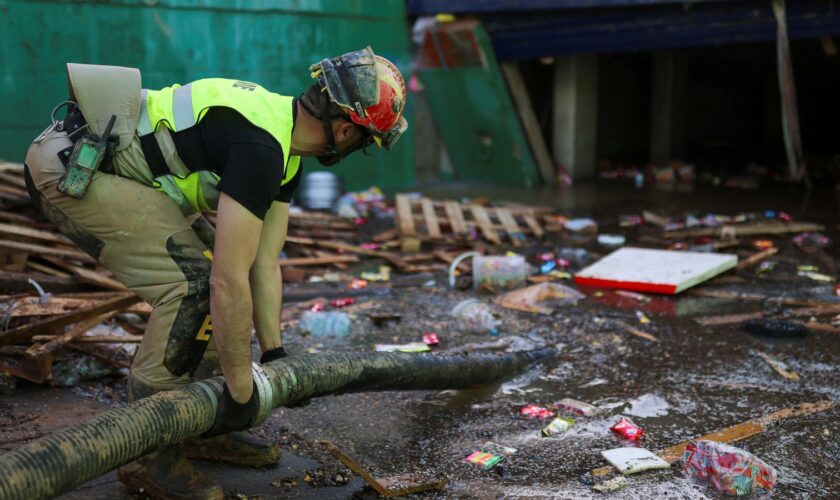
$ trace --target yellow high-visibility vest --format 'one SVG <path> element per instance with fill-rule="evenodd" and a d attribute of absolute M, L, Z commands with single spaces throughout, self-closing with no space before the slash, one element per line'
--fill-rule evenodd
<path fill-rule="evenodd" d="M 297 173 L 300 163 L 300 156 L 290 154 L 292 133 L 294 122 L 293 97 L 275 94 L 254 83 L 230 79 L 210 78 L 195 81 L 183 86 L 177 84 L 156 91 L 143 90 L 137 132 L 141 137 L 153 133 L 161 125 L 176 133 L 197 125 L 211 107 L 228 107 L 238 112 L 252 124 L 270 134 L 280 145 L 284 156 L 285 174 L 280 186 L 287 184 Z M 210 210 L 217 200 L 209 200 L 206 195 L 219 179 L 218 175 L 212 172 L 199 170 L 184 177 L 174 175 L 156 179 L 156 187 L 182 205 L 188 204 L 193 211 Z"/>

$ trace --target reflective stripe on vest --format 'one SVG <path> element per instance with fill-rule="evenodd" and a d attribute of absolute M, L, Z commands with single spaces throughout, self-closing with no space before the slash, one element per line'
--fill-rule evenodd
<path fill-rule="evenodd" d="M 293 121 L 293 98 L 272 93 L 260 86 L 252 83 L 234 80 L 213 78 L 198 80 L 184 86 L 176 85 L 155 91 L 143 90 L 141 96 L 140 114 L 137 131 L 140 136 L 152 133 L 162 124 L 173 131 L 181 131 L 196 125 L 203 117 L 208 109 L 215 106 L 222 106 L 234 109 L 254 125 L 269 133 L 282 148 L 285 164 L 285 175 L 281 185 L 286 185 L 299 170 L 300 156 L 290 155 Z"/>

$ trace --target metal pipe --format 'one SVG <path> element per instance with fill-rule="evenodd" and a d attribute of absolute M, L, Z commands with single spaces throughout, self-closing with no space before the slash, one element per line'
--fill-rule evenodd
<path fill-rule="evenodd" d="M 32 499 L 53 497 L 153 451 L 176 444 L 187 438 L 200 435 L 210 428 L 215 418 L 215 409 L 223 381 L 221 377 L 215 377 L 151 396 L 106 412 L 83 423 L 46 436 L 0 456 L 0 499 Z M 272 408 L 320 396 L 365 391 L 459 389 L 499 380 L 539 360 L 556 356 L 556 349 L 547 348 L 534 351 L 514 353 L 446 354 L 442 355 L 399 353 L 326 353 L 285 358 L 262 366 L 271 397 Z"/>

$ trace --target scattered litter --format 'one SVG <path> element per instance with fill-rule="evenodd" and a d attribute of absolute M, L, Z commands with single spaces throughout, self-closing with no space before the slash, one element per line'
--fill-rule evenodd
<path fill-rule="evenodd" d="M 835 278 L 832 276 L 817 272 L 813 271 L 799 271 L 797 274 L 802 277 L 806 277 L 814 281 L 829 283 L 834 282 Z"/>
<path fill-rule="evenodd" d="M 544 314 L 551 314 L 559 305 L 574 304 L 585 298 L 583 294 L 572 288 L 556 283 L 542 283 L 506 293 L 494 301 L 505 308 Z"/>
<path fill-rule="evenodd" d="M 601 410 L 597 407 L 588 403 L 568 398 L 565 398 L 553 404 L 555 408 L 569 413 L 586 417 L 591 417 L 599 414 Z"/>
<path fill-rule="evenodd" d="M 575 419 L 566 417 L 555 417 L 542 431 L 543 436 L 548 437 L 554 436 L 565 433 L 575 422 Z"/>
<path fill-rule="evenodd" d="M 670 469 L 670 464 L 647 449 L 634 447 L 625 447 L 602 451 L 601 454 L 610 464 L 623 474 L 627 475 L 649 470 L 666 469 Z"/>
<path fill-rule="evenodd" d="M 616 290 L 615 293 L 620 296 L 636 300 L 643 303 L 647 303 L 651 301 L 651 297 L 639 293 L 623 290 Z"/>
<path fill-rule="evenodd" d="M 555 261 L 551 260 L 545 262 L 540 265 L 540 273 L 543 274 L 547 274 L 555 269 L 557 265 Z"/>
<path fill-rule="evenodd" d="M 309 309 L 309 311 L 314 312 L 321 312 L 325 311 L 325 307 L 323 303 L 321 302 L 315 302 Z"/>
<path fill-rule="evenodd" d="M 354 279 L 349 283 L 348 287 L 352 289 L 362 289 L 367 287 L 368 283 L 368 281 L 364 279 Z"/>
<path fill-rule="evenodd" d="M 435 346 L 439 344 L 439 338 L 437 333 L 431 332 L 425 332 L 422 337 L 422 342 L 429 346 Z"/>
<path fill-rule="evenodd" d="M 301 318 L 300 325 L 301 329 L 316 337 L 344 337 L 350 334 L 351 328 L 351 321 L 349 317 L 346 313 L 336 311 L 322 312 L 305 311 Z"/>
<path fill-rule="evenodd" d="M 368 312 L 366 314 L 370 320 L 374 323 L 375 326 L 379 327 L 389 321 L 400 322 L 403 315 L 393 312 Z"/>
<path fill-rule="evenodd" d="M 593 486 L 592 489 L 593 490 L 600 493 L 610 493 L 614 492 L 619 491 L 630 485 L 626 478 L 622 475 L 623 476 L 618 476 Z"/>
<path fill-rule="evenodd" d="M 777 473 L 774 468 L 747 451 L 722 443 L 705 440 L 689 442 L 683 455 L 683 467 L 686 473 L 690 478 L 711 484 L 715 489 L 727 495 L 742 496 L 756 494 L 760 495 L 769 493 L 774 487 L 777 479 Z"/>
<path fill-rule="evenodd" d="M 576 219 L 569 219 L 564 222 L 564 227 L 570 231 L 576 232 L 587 231 L 596 232 L 598 228 L 597 224 L 594 220 L 587 218 L 580 218 Z"/>
<path fill-rule="evenodd" d="M 532 271 L 531 267 L 522 255 L 500 256 L 486 256 L 476 255 L 473 259 L 473 284 L 476 289 L 486 288 L 492 291 L 503 289 L 516 288 L 523 284 Z"/>
<path fill-rule="evenodd" d="M 831 240 L 826 236 L 819 233 L 813 233 L 805 232 L 793 237 L 793 241 L 798 247 L 802 247 L 823 248 L 831 244 Z"/>
<path fill-rule="evenodd" d="M 622 245 L 626 243 L 626 239 L 623 235 L 606 234 L 602 234 L 598 236 L 597 240 L 599 244 L 608 247 L 617 247 Z"/>
<path fill-rule="evenodd" d="M 767 250 L 775 247 L 775 243 L 771 240 L 754 240 L 752 243 L 753 247 L 759 250 Z"/>
<path fill-rule="evenodd" d="M 789 369 L 785 363 L 773 357 L 766 353 L 759 351 L 751 351 L 752 354 L 759 357 L 765 361 L 774 371 L 785 379 L 797 381 L 800 380 L 800 376 L 796 372 Z"/>
<path fill-rule="evenodd" d="M 619 225 L 622 227 L 631 227 L 639 225 L 643 223 L 644 219 L 640 215 L 633 214 L 629 215 L 623 215 L 619 216 Z"/>
<path fill-rule="evenodd" d="M 481 447 L 481 451 L 501 455 L 508 455 L 517 453 L 518 449 L 490 441 L 484 443 Z"/>
<path fill-rule="evenodd" d="M 636 442 L 642 439 L 645 433 L 642 429 L 636 426 L 625 418 L 622 417 L 619 422 L 610 428 L 610 430 L 621 438 L 631 441 Z"/>
<path fill-rule="evenodd" d="M 465 332 L 481 333 L 492 332 L 496 330 L 500 321 L 493 316 L 490 306 L 483 302 L 477 299 L 467 299 L 460 302 L 453 308 L 451 313 L 456 319 L 459 329 Z"/>
<path fill-rule="evenodd" d="M 342 308 L 351 305 L 355 304 L 355 299 L 351 297 L 344 297 L 338 298 L 330 301 L 331 306 L 338 308 Z"/>
<path fill-rule="evenodd" d="M 635 313 L 638 320 L 640 324 L 648 324 L 652 321 L 644 314 L 644 312 L 636 310 Z"/>
<path fill-rule="evenodd" d="M 781 338 L 800 338 L 806 336 L 809 332 L 807 327 L 803 324 L 786 320 L 767 318 L 748 319 L 742 323 L 741 328 L 745 331 L 751 334 L 764 337 Z"/>
<path fill-rule="evenodd" d="M 555 413 L 548 409 L 537 405 L 528 405 L 520 408 L 520 415 L 530 418 L 542 420 L 555 416 Z"/>
<path fill-rule="evenodd" d="M 429 346 L 422 342 L 411 342 L 413 343 L 399 344 L 375 344 L 374 349 L 377 352 L 411 352 L 415 353 L 420 352 L 427 352 L 431 350 Z"/>
<path fill-rule="evenodd" d="M 362 272 L 360 276 L 362 280 L 370 282 L 389 281 L 390 277 L 391 267 L 382 265 L 378 267 L 378 272 Z"/>
<path fill-rule="evenodd" d="M 504 456 L 480 451 L 475 451 L 466 457 L 465 461 L 469 463 L 482 466 L 486 471 L 491 469 L 504 459 Z"/>
<path fill-rule="evenodd" d="M 676 294 L 734 267 L 737 263 L 737 256 L 733 255 L 659 250 L 626 247 L 616 251 L 592 265 L 579 272 L 575 277 L 575 282 L 580 285 L 589 285 L 668 294 Z"/>

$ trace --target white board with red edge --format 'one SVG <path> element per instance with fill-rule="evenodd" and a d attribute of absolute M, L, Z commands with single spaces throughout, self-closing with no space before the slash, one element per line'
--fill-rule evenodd
<path fill-rule="evenodd" d="M 577 273 L 575 277 L 575 284 L 667 294 L 677 294 L 736 266 L 738 260 L 737 255 L 648 249 L 623 247 Z"/>

